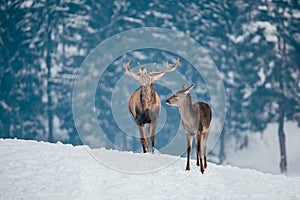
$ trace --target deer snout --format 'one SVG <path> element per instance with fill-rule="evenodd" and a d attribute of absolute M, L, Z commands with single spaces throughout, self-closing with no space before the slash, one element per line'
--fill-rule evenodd
<path fill-rule="evenodd" d="M 172 106 L 172 103 L 170 99 L 167 99 L 166 102 L 166 104 Z"/>
<path fill-rule="evenodd" d="M 172 96 L 166 100 L 166 104 L 172 106 L 178 107 L 178 97 L 174 95 Z"/>
<path fill-rule="evenodd" d="M 175 106 L 176 108 L 177 105 L 176 101 L 175 103 L 173 99 L 170 98 L 166 100 L 166 104 L 170 106 Z"/>

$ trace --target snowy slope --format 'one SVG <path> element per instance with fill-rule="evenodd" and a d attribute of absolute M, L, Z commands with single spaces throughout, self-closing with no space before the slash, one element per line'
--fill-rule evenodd
<path fill-rule="evenodd" d="M 191 172 L 184 171 L 186 159 L 164 155 L 138 154 L 101 149 L 92 150 L 85 146 L 74 147 L 70 145 L 54 144 L 33 141 L 15 140 L 6 140 L 0 139 L 0 199 L 124 199 L 300 199 L 300 177 L 293 178 L 280 175 L 265 174 L 254 170 L 244 169 L 228 166 L 219 166 L 208 162 L 208 168 L 204 175 L 200 173 L 193 159 Z M 176 161 L 160 170 L 152 172 L 135 174 L 116 171 L 102 164 L 89 153 L 107 158 L 107 165 L 115 164 L 126 169 L 141 168 L 145 166 L 151 166 L 171 159 Z"/>

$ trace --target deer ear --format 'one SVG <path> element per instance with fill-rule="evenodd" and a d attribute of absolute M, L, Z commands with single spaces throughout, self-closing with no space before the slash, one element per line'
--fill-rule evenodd
<path fill-rule="evenodd" d="M 185 96 L 186 95 L 193 89 L 194 85 L 192 84 L 189 88 L 185 88 L 187 89 L 184 91 Z"/>
<path fill-rule="evenodd" d="M 186 85 L 184 83 L 182 86 L 182 89 L 187 89 Z"/>

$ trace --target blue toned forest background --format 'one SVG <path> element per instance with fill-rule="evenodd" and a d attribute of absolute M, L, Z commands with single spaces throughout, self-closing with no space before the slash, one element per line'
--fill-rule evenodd
<path fill-rule="evenodd" d="M 300 124 L 300 2 L 296 0 L 270 1 L 262 0 L 248 1 L 244 0 L 230 1 L 207 0 L 201 1 L 133 1 L 55 0 L 4 0 L 0 5 L 0 138 L 32 139 L 42 141 L 69 143 L 80 146 L 81 141 L 77 133 L 72 114 L 72 90 L 78 69 L 89 52 L 105 39 L 126 30 L 144 27 L 163 27 L 183 33 L 195 40 L 206 49 L 216 64 L 224 81 L 227 99 L 226 108 L 226 120 L 217 148 L 210 153 L 222 163 L 226 157 L 226 138 L 234 136 L 237 146 L 244 145 L 247 132 L 263 132 L 270 123 L 277 123 L 281 154 L 284 155 L 285 141 L 284 122 L 291 121 Z M 99 82 L 95 105 L 99 115 L 99 122 L 109 134 L 109 139 L 125 150 L 137 151 L 140 147 L 139 140 L 124 135 L 115 122 L 110 111 L 110 97 L 117 81 L 124 72 L 124 62 L 129 56 L 131 60 L 138 59 L 141 63 L 173 61 L 178 57 L 168 52 L 147 49 L 129 53 L 113 63 L 107 70 Z M 196 91 L 199 99 L 209 102 L 209 95 L 201 77 L 195 77 L 191 66 L 177 69 L 198 87 Z M 162 146 L 169 141 L 177 126 L 165 126 L 159 135 L 158 146 Z M 166 121 L 181 120 L 177 110 L 166 108 L 168 112 L 173 112 Z M 158 85 L 157 89 L 164 98 L 169 94 Z M 284 165 L 284 159 L 280 162 Z"/>

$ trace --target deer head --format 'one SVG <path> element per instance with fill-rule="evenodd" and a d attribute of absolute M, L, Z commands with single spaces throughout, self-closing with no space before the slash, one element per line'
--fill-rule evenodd
<path fill-rule="evenodd" d="M 152 66 L 150 72 L 147 72 L 146 68 L 139 64 L 139 66 L 140 68 L 138 73 L 137 73 L 130 71 L 130 66 L 129 68 L 130 62 L 129 60 L 127 64 L 126 65 L 126 73 L 135 79 L 139 81 L 141 85 L 147 85 L 152 83 L 157 80 L 160 80 L 166 73 L 174 71 L 177 67 L 180 59 L 178 58 L 175 64 L 168 64 L 168 62 L 166 62 L 166 68 L 163 70 L 159 72 L 152 72 L 152 68 L 153 68 L 155 64 Z M 172 68 L 169 68 L 170 67 Z"/>
<path fill-rule="evenodd" d="M 193 84 L 187 88 L 185 84 L 182 85 L 182 90 L 180 90 L 175 94 L 166 100 L 166 102 L 168 105 L 173 106 L 179 107 L 182 102 L 187 98 L 187 96 L 193 88 L 194 86 Z"/>

